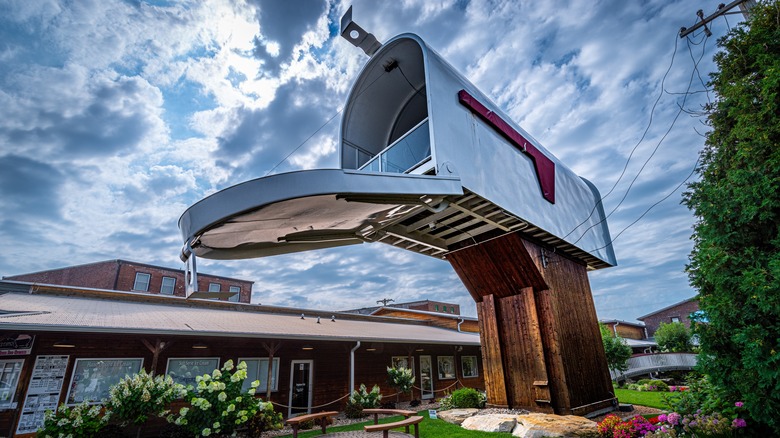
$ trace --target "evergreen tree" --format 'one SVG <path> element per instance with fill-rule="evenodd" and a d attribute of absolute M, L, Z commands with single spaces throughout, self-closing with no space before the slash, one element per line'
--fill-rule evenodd
<path fill-rule="evenodd" d="M 712 74 L 710 83 L 716 94 L 716 100 L 709 108 L 708 120 L 712 129 L 700 154 L 699 181 L 691 184 L 683 200 L 696 215 L 693 238 L 694 246 L 687 269 L 691 283 L 699 291 L 699 304 L 702 311 L 701 322 L 694 328 L 700 339 L 699 363 L 714 385 L 733 399 L 743 401 L 753 420 L 780 433 L 780 281 L 780 0 L 758 3 L 745 27 L 734 28 L 717 43 L 721 49 L 714 58 L 719 70 Z"/>

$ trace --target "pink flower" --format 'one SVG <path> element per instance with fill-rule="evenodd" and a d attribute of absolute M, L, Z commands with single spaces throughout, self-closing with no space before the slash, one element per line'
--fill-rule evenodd
<path fill-rule="evenodd" d="M 732 423 L 732 427 L 737 428 L 742 428 L 746 427 L 746 420 L 739 418 L 735 418 Z"/>
<path fill-rule="evenodd" d="M 661 414 L 657 417 L 659 422 L 663 422 L 662 423 L 667 421 L 667 415 L 665 414 Z"/>
<path fill-rule="evenodd" d="M 667 421 L 670 425 L 675 426 L 679 424 L 681 418 L 680 414 L 676 413 L 677 412 L 673 412 L 667 415 Z"/>
<path fill-rule="evenodd" d="M 736 402 L 735 401 L 735 406 L 738 407 L 743 407 L 744 403 L 740 401 Z"/>

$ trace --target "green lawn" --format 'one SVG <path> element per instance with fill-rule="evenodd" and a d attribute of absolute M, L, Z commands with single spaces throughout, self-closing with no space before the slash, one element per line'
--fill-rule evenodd
<path fill-rule="evenodd" d="M 663 401 L 662 396 L 670 393 L 658 392 L 637 391 L 615 388 L 615 394 L 620 402 L 663 409 L 670 409 Z"/>
<path fill-rule="evenodd" d="M 496 433 L 473 431 L 466 430 L 457 425 L 451 424 L 439 419 L 434 420 L 429 418 L 428 410 L 417 412 L 426 418 L 419 424 L 420 432 L 420 436 L 427 438 L 511 438 L 511 433 Z M 327 429 L 328 433 L 355 430 L 362 430 L 364 425 L 373 424 L 372 420 L 345 426 L 331 427 Z M 321 436 L 321 432 L 318 426 L 315 430 L 301 432 L 297 435 L 301 438 L 305 438 Z M 401 416 L 380 418 L 380 423 L 387 423 L 402 420 Z M 398 430 L 403 432 L 403 427 Z M 413 425 L 410 431 L 413 432 Z"/>

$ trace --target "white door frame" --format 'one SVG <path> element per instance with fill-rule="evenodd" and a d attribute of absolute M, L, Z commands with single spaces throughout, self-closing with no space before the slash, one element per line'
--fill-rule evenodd
<path fill-rule="evenodd" d="M 290 403 L 288 410 L 288 418 L 292 417 L 292 405 L 294 382 L 295 367 L 299 364 L 309 364 L 309 372 L 308 399 L 307 414 L 311 414 L 313 389 L 313 360 L 292 360 L 290 370 L 290 378 L 288 402 Z"/>
<path fill-rule="evenodd" d="M 435 390 L 433 378 L 433 373 L 432 356 L 428 355 L 420 355 L 419 358 L 420 381 L 421 395 L 422 400 L 435 398 Z M 423 384 L 422 377 L 423 366 L 422 362 L 423 358 L 427 358 L 429 365 L 429 375 L 430 389 L 429 391 L 423 388 Z"/>

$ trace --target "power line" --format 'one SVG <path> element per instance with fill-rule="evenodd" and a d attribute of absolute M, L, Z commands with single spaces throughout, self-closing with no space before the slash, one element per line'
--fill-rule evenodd
<path fill-rule="evenodd" d="M 706 39 L 705 43 L 702 47 L 702 52 L 698 60 L 694 62 L 694 68 L 691 74 L 686 92 L 683 98 L 683 101 L 670 126 L 658 142 L 650 156 L 645 161 L 640 169 L 629 185 L 624 195 L 615 207 L 605 217 L 586 229 L 576 241 L 572 242 L 573 245 L 580 241 L 586 234 L 589 230 L 602 223 L 608 218 L 620 207 L 627 197 L 633 185 L 657 151 L 663 142 L 671 131 L 684 110 L 684 106 L 687 99 L 699 64 L 703 58 L 706 50 Z"/>
<path fill-rule="evenodd" d="M 636 150 L 644 140 L 652 124 L 655 110 L 660 100 L 664 93 L 664 83 L 673 66 L 678 47 L 678 39 L 674 38 L 674 48 L 672 58 L 668 67 L 662 78 L 661 85 L 661 90 L 651 109 L 649 121 L 641 137 L 632 149 L 620 175 L 608 192 L 598 200 L 587 217 L 562 238 L 564 240 L 581 226 L 585 224 L 592 216 L 598 207 L 603 204 L 603 200 L 607 198 L 615 189 L 622 178 L 624 176 L 631 159 Z"/>
<path fill-rule="evenodd" d="M 684 184 L 688 181 L 695 172 L 696 168 L 697 169 L 700 158 L 697 159 L 691 171 L 685 179 L 677 185 L 674 189 L 661 199 L 652 205 L 641 214 L 638 218 L 628 225 L 622 230 L 604 246 L 591 250 L 592 251 L 596 251 L 600 250 L 613 243 L 621 235 L 632 226 L 638 222 L 648 213 L 655 207 L 667 199 L 678 190 Z"/>
<path fill-rule="evenodd" d="M 342 112 L 344 108 L 342 107 L 335 112 L 329 119 L 318 128 L 302 142 L 297 146 L 290 152 L 280 161 L 267 172 L 263 177 L 267 176 L 283 163 L 293 154 L 305 144 L 327 125 L 337 116 Z M 363 94 L 366 91 L 373 86 L 376 81 L 382 77 L 382 75 L 378 75 L 370 84 L 358 93 L 355 97 L 356 98 Z"/>

